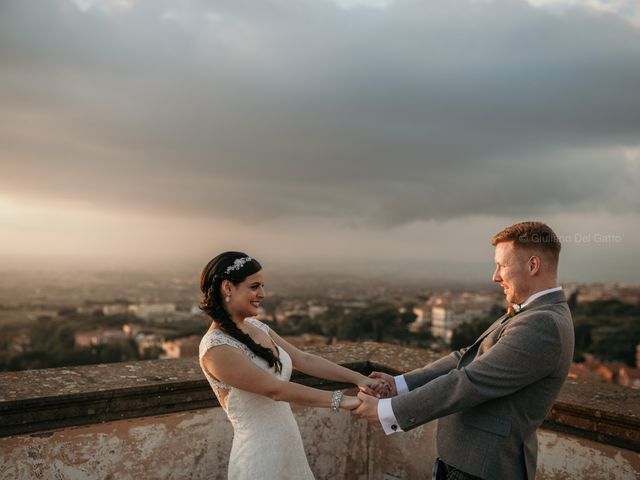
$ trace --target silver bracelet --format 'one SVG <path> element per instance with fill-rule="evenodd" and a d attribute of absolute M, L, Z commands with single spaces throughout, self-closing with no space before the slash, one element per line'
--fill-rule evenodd
<path fill-rule="evenodd" d="M 343 393 L 341 390 L 337 390 L 333 392 L 333 393 L 331 401 L 330 408 L 332 412 L 338 412 L 343 395 Z"/>

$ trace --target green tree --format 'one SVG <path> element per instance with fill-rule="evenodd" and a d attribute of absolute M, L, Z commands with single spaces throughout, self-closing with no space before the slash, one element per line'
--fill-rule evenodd
<path fill-rule="evenodd" d="M 586 353 L 591 353 L 604 360 L 613 361 L 621 361 L 631 366 L 635 366 L 635 352 L 636 346 L 640 341 L 640 305 L 627 303 L 615 299 L 609 300 L 581 303 L 577 304 L 572 311 L 575 330 L 575 358 L 578 359 Z"/>

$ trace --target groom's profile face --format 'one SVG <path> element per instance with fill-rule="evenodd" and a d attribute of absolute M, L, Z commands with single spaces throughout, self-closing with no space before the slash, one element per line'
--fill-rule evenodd
<path fill-rule="evenodd" d="M 529 257 L 525 255 L 525 252 L 518 252 L 513 242 L 500 242 L 495 247 L 495 260 L 496 268 L 493 275 L 492 280 L 502 286 L 508 303 L 522 303 L 527 299 L 530 293 L 531 276 L 527 267 Z"/>

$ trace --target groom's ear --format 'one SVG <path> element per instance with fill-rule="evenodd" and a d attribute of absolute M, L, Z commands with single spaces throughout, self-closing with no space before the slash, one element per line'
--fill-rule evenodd
<path fill-rule="evenodd" d="M 531 256 L 529 259 L 527 266 L 529 273 L 530 277 L 535 275 L 540 271 L 541 265 L 541 260 L 539 256 Z"/>

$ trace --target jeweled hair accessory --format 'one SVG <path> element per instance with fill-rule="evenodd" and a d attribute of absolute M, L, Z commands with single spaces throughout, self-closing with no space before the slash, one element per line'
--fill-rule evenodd
<path fill-rule="evenodd" d="M 244 257 L 236 259 L 233 264 L 227 267 L 224 274 L 228 274 L 233 271 L 240 270 L 246 263 L 251 261 L 252 259 L 251 257 L 247 256 L 248 257 Z"/>

